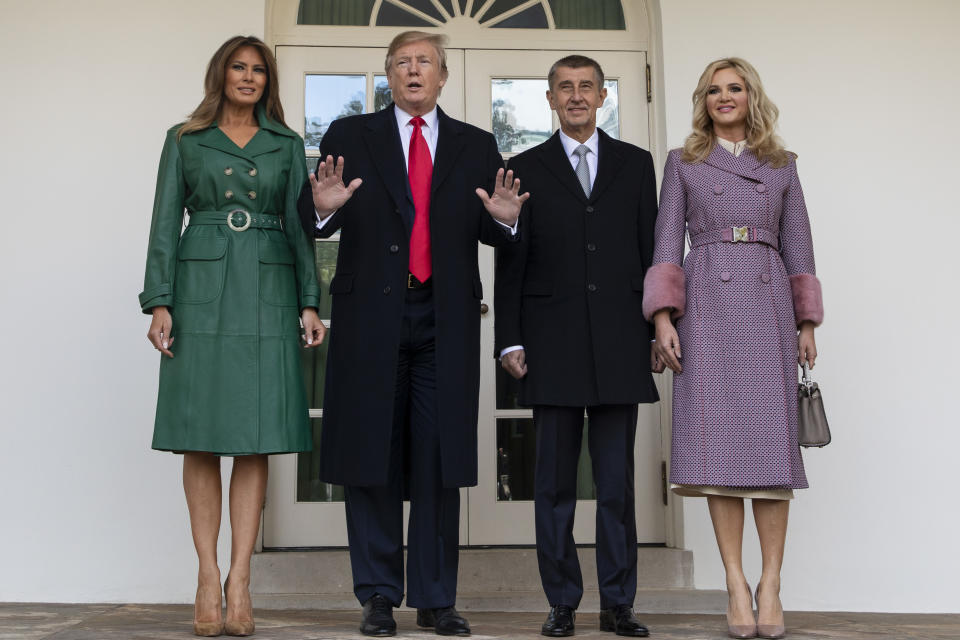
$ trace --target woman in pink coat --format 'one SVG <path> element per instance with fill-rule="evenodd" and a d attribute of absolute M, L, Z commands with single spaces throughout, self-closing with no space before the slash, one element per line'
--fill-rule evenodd
<path fill-rule="evenodd" d="M 662 186 L 653 263 L 646 276 L 643 306 L 646 317 L 655 323 L 657 366 L 675 371 L 671 477 L 673 491 L 684 496 L 706 496 L 728 582 L 728 631 L 733 638 L 780 638 L 785 634 L 779 588 L 789 504 L 794 490 L 808 487 L 797 439 L 797 363 L 806 360 L 812 367 L 816 356 L 814 329 L 823 319 L 820 285 L 816 276 L 809 223 L 793 155 L 785 150 L 775 132 L 778 109 L 767 99 L 755 69 L 741 58 L 727 58 L 708 64 L 694 93 L 693 131 L 682 148 L 669 152 Z M 756 592 L 758 618 L 753 617 L 753 596 L 742 569 L 741 554 L 745 497 L 751 499 L 763 556 L 763 568 Z M 684 258 L 686 236 L 692 249 Z"/>

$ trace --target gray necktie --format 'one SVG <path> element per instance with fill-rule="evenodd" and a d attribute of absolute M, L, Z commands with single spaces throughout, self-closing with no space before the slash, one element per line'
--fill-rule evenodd
<path fill-rule="evenodd" d="M 586 155 L 590 151 L 587 146 L 580 144 L 573 153 L 579 157 L 579 161 L 575 170 L 576 175 L 585 194 L 589 199 L 591 192 L 591 184 L 590 179 L 589 166 L 586 160 Z"/>

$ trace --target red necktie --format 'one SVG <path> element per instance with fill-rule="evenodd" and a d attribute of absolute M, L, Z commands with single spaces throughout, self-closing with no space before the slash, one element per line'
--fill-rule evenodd
<path fill-rule="evenodd" d="M 410 241 L 409 271 L 423 283 L 430 278 L 432 273 L 431 254 L 431 245 L 429 221 L 430 197 L 433 167 L 430 152 L 421 130 L 424 120 L 420 117 L 414 117 L 409 122 L 414 126 L 410 140 L 408 162 L 408 176 L 415 209 L 415 216 Z"/>

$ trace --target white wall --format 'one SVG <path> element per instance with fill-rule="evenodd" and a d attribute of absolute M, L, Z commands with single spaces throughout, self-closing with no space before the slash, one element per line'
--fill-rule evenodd
<path fill-rule="evenodd" d="M 956 192 L 960 136 L 957 124 L 960 3 L 946 1 L 806 0 L 802 2 L 662 0 L 668 145 L 681 146 L 690 126 L 690 94 L 708 61 L 731 54 L 745 57 L 758 68 L 768 93 L 781 109 L 781 130 L 790 148 L 799 154 L 798 166 L 812 222 L 818 270 L 823 285 L 826 321 L 817 334 L 820 355 L 816 369 L 835 437 L 831 446 L 804 454 L 811 490 L 799 492 L 793 505 L 783 575 L 783 600 L 788 609 L 960 612 L 959 500 L 955 489 L 960 420 L 956 414 L 960 343 L 957 336 L 959 275 L 954 246 L 960 230 Z M 694 550 L 697 587 L 723 589 L 725 582 L 704 500 L 687 500 L 684 507 L 686 546 Z M 750 519 L 745 548 L 748 579 L 753 585 L 760 575 L 759 550 Z"/>
<path fill-rule="evenodd" d="M 960 97 L 955 78 L 960 49 L 952 32 L 960 20 L 960 4 L 930 0 L 910 2 L 806 0 L 802 2 L 671 0 L 662 2 L 668 143 L 679 146 L 689 127 L 689 95 L 705 63 L 722 55 L 739 54 L 754 62 L 782 111 L 782 134 L 796 152 L 811 214 L 828 317 L 817 338 L 822 355 L 818 366 L 836 442 L 806 455 L 811 487 L 794 502 L 782 593 L 788 609 L 959 611 L 960 546 L 954 543 L 960 524 L 952 471 L 960 441 L 953 407 L 960 349 L 956 335 L 958 271 L 950 242 L 960 236 L 954 188 L 958 139 L 954 111 Z M 137 309 L 156 168 L 164 130 L 198 103 L 205 63 L 219 42 L 236 33 L 263 34 L 263 0 L 168 0 L 157 2 L 47 0 L 35 3 L 4 2 L 0 38 L 6 94 L 0 164 L 5 213 L 0 238 L 0 338 L 4 342 L 0 372 L 0 484 L 4 496 L 0 535 L 0 601 L 192 601 L 195 564 L 180 485 L 178 457 L 149 451 L 158 358 L 145 339 L 147 321 Z M 724 581 L 703 500 L 685 503 L 686 545 L 695 551 L 698 587 L 721 588 Z M 755 534 L 746 536 L 749 580 L 759 575 Z"/>
<path fill-rule="evenodd" d="M 0 523 L 0 601 L 192 601 L 196 568 L 179 477 L 179 457 L 150 451 L 158 356 L 145 339 L 148 319 L 139 313 L 138 302 L 158 160 L 165 130 L 200 102 L 205 65 L 218 45 L 235 33 L 263 35 L 264 0 L 166 0 L 159 2 L 45 0 L 41 2 L 3 2 L 0 32 L 0 57 L 4 62 L 3 136 L 0 145 L 0 178 L 3 184 L 3 227 L 0 231 L 0 334 L 3 340 L 0 391 L 0 490 L 3 496 Z"/>

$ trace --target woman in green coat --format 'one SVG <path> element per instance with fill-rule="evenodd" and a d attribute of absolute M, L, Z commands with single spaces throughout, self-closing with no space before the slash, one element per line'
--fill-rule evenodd
<path fill-rule="evenodd" d="M 209 62 L 205 80 L 205 97 L 187 122 L 169 129 L 160 162 L 141 308 L 153 318 L 147 338 L 162 353 L 153 449 L 184 453 L 183 479 L 199 566 L 193 631 L 198 635 L 248 635 L 255 631 L 249 590 L 250 560 L 258 531 L 267 478 L 267 454 L 307 451 L 313 446 L 299 355 L 301 321 L 307 347 L 319 346 L 326 331 L 316 312 L 320 293 L 316 277 L 313 246 L 298 222 L 296 202 L 306 176 L 303 139 L 286 127 L 278 94 L 277 65 L 269 49 L 258 38 L 237 36 L 224 43 Z M 221 508 L 220 456 L 235 456 L 230 485 L 232 546 L 230 570 L 222 592 L 216 554 Z M 226 624 L 222 623 L 221 592 L 227 597 Z M 190 217 L 182 234 L 185 210 Z"/>

